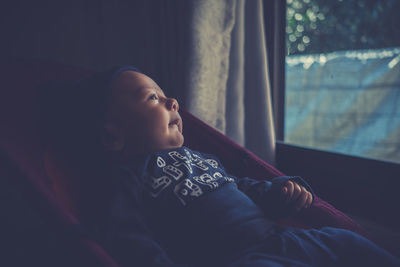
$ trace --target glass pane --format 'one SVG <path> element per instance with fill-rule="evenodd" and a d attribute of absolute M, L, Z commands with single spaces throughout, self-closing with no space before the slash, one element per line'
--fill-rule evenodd
<path fill-rule="evenodd" d="M 285 109 L 285 142 L 320 149 L 360 156 L 400 162 L 400 17 L 397 13 L 400 8 L 400 1 L 396 0 L 373 1 L 369 0 L 287 0 L 287 39 Z"/>

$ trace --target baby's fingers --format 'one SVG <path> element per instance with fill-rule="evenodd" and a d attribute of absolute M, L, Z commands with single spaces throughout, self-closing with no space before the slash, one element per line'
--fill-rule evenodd
<path fill-rule="evenodd" d="M 284 186 L 283 185 L 282 191 L 286 196 L 286 200 L 289 201 L 290 201 L 293 195 L 294 190 L 294 186 L 293 182 L 289 181 L 287 181 Z"/>
<path fill-rule="evenodd" d="M 313 199 L 313 197 L 311 193 L 307 191 L 308 197 L 308 198 L 305 208 L 309 208 L 311 206 Z"/>
<path fill-rule="evenodd" d="M 290 200 L 296 201 L 297 201 L 297 200 L 301 195 L 304 189 L 304 188 L 296 183 L 294 183 L 294 187 L 292 199 Z"/>
<path fill-rule="evenodd" d="M 307 206 L 308 200 L 309 202 L 309 197 L 310 197 L 308 192 L 306 191 L 304 187 L 301 187 L 301 193 L 296 202 L 296 210 L 299 211 L 303 208 L 306 208 Z"/>

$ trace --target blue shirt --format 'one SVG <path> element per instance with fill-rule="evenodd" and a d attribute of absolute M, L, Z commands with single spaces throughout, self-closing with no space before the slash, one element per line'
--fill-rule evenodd
<path fill-rule="evenodd" d="M 288 215 L 293 211 L 287 208 L 281 188 L 286 181 L 291 179 L 311 190 L 307 184 L 299 177 L 279 177 L 271 181 L 260 181 L 249 178 L 238 178 L 227 173 L 220 162 L 215 156 L 194 151 L 186 147 L 181 147 L 156 152 L 135 160 L 127 166 L 120 166 L 120 173 L 116 179 L 116 202 L 112 209 L 111 221 L 113 233 L 108 237 L 115 240 L 124 240 L 123 244 L 131 243 L 132 253 L 136 254 L 137 259 L 145 257 L 152 261 L 167 262 L 172 258 L 172 262 L 195 262 L 205 264 L 210 260 L 214 263 L 227 261 L 232 256 L 256 244 L 267 237 L 275 224 L 269 219 L 276 219 Z M 116 258 L 124 257 L 128 261 L 129 255 L 117 255 Z"/>

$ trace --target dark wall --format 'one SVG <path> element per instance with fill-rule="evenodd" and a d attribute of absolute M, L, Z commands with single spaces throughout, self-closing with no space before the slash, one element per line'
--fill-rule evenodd
<path fill-rule="evenodd" d="M 183 55 L 188 38 L 188 7 L 183 0 L 111 1 L 95 1 L 91 0 L 73 1 L 20 1 L 16 0 L 2 5 L 0 9 L 0 24 L 1 40 L 0 58 L 19 58 L 52 60 L 70 65 L 79 66 L 95 70 L 102 70 L 115 65 L 130 64 L 137 66 L 156 80 L 162 87 L 170 88 L 170 93 L 174 95 L 174 88 L 181 86 L 177 74 L 185 71 Z"/>

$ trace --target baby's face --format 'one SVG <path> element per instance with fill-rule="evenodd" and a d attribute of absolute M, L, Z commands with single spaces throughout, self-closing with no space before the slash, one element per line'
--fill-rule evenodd
<path fill-rule="evenodd" d="M 109 111 L 109 121 L 116 127 L 118 132 L 123 140 L 124 145 L 123 150 L 129 154 L 141 154 L 171 148 L 182 147 L 184 139 L 182 132 L 183 127 L 182 120 L 178 112 L 179 108 L 178 102 L 174 99 L 166 97 L 161 89 L 152 79 L 145 75 L 134 71 L 125 71 L 115 80 L 112 86 L 112 92 Z"/>

